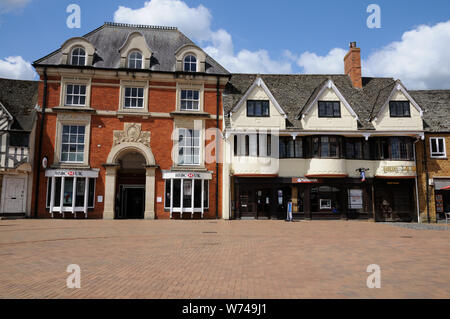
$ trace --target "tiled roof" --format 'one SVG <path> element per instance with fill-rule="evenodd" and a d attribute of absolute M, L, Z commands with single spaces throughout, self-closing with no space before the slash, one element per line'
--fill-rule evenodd
<path fill-rule="evenodd" d="M 105 23 L 104 25 L 84 36 L 96 49 L 96 53 L 99 57 L 93 67 L 98 68 L 119 68 L 120 64 L 120 55 L 119 50 L 132 32 L 138 31 L 143 35 L 153 53 L 150 70 L 155 71 L 174 72 L 176 65 L 175 53 L 181 47 L 188 44 L 196 45 L 176 28 L 170 27 L 148 26 L 111 23 Z M 206 54 L 206 73 L 210 74 L 227 75 L 230 73 L 211 57 Z M 59 65 L 61 58 L 61 51 L 60 49 L 35 62 L 36 65 Z"/>
<path fill-rule="evenodd" d="M 301 129 L 301 121 L 296 118 L 310 101 L 311 102 L 325 83 L 331 79 L 358 116 L 359 119 L 358 128 L 367 130 L 374 129 L 370 121 L 374 111 L 379 110 L 386 101 L 396 82 L 393 78 L 363 78 L 363 89 L 354 88 L 350 79 L 347 75 L 269 75 L 247 74 L 233 74 L 226 88 L 224 96 L 224 106 L 225 114 L 229 114 L 232 109 L 239 101 L 258 76 L 262 78 L 275 98 L 286 113 L 287 115 L 287 128 L 297 129 Z M 228 116 L 226 119 L 226 127 L 231 126 Z"/>
<path fill-rule="evenodd" d="M 4 79 L 0 79 L 0 102 L 14 118 L 14 122 L 11 129 L 20 130 L 31 131 L 32 129 L 35 117 L 35 113 L 34 108 L 37 102 L 38 96 L 38 81 L 27 81 Z"/>
<path fill-rule="evenodd" d="M 408 91 L 411 95 L 421 107 L 424 111 L 424 130 L 431 132 L 450 132 L 450 90 L 420 90 L 414 91 Z"/>

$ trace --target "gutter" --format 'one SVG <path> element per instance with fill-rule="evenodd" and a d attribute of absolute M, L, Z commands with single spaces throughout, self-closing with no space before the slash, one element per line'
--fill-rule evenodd
<path fill-rule="evenodd" d="M 426 176 L 426 182 L 425 180 L 426 188 L 426 193 L 427 213 L 427 219 L 429 225 L 431 223 L 430 218 L 430 214 L 429 199 L 430 195 L 429 190 L 429 176 L 427 156 L 426 140 L 426 136 L 423 141 L 424 153 L 424 165 Z"/>
<path fill-rule="evenodd" d="M 216 195 L 215 207 L 216 213 L 216 219 L 219 219 L 219 214 L 218 210 L 219 206 L 219 156 L 219 137 L 217 133 L 216 138 L 216 146 L 215 150 L 216 154 Z M 220 76 L 217 76 L 216 97 L 217 95 L 216 104 L 216 131 L 218 134 L 219 130 L 219 117 L 220 95 Z"/>
<path fill-rule="evenodd" d="M 37 173 L 36 184 L 36 188 L 34 208 L 34 218 L 38 218 L 38 206 L 39 200 L 40 180 L 41 170 L 40 165 L 42 154 L 42 144 L 44 128 L 45 118 L 45 112 L 47 104 L 48 94 L 48 84 L 47 69 L 45 66 L 44 71 L 44 86 L 43 101 L 42 112 L 41 125 L 39 134 L 38 151 L 37 161 L 35 161 L 36 165 Z"/>

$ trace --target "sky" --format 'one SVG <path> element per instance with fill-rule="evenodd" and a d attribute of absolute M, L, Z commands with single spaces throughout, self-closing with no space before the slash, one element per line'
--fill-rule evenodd
<path fill-rule="evenodd" d="M 36 79 L 32 62 L 56 50 L 69 38 L 83 35 L 107 22 L 176 26 L 215 59 L 232 73 L 275 73 L 340 74 L 344 73 L 343 58 L 348 49 L 349 42 L 356 41 L 361 50 L 363 76 L 393 77 L 400 80 L 410 89 L 450 89 L 450 0 L 429 0 L 425 1 L 409 0 L 328 0 L 314 1 L 292 0 L 147 0 L 77 0 L 0 0 L 0 77 L 20 79 Z M 80 6 L 80 28 L 68 28 L 67 20 L 71 13 L 66 10 L 71 3 Z M 380 12 L 376 20 L 373 14 L 379 12 L 367 9 L 372 4 L 376 5 Z"/>

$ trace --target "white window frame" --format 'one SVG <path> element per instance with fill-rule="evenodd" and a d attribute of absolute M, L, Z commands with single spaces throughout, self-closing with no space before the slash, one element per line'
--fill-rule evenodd
<path fill-rule="evenodd" d="M 67 83 L 65 86 L 64 106 L 85 107 L 86 107 L 87 97 L 87 85 L 82 83 Z M 80 101 L 83 96 L 84 98 L 84 102 L 83 104 L 79 103 L 77 104 L 73 103 L 74 97 L 78 97 L 79 101 Z M 69 95 L 72 96 L 72 103 L 70 104 L 67 103 L 67 98 L 68 100 Z M 68 94 L 69 86 L 72 86 L 72 93 Z M 84 88 L 85 93 L 83 94 L 80 93 L 83 86 Z M 75 87 L 78 87 L 78 93 L 74 93 L 75 91 Z"/>
<path fill-rule="evenodd" d="M 198 59 L 196 55 L 192 53 L 187 53 L 183 59 L 183 71 L 186 72 L 197 72 L 198 68 Z M 195 60 L 195 62 L 189 61 L 190 62 L 185 61 L 190 57 L 193 57 Z M 189 70 L 186 69 L 186 64 L 189 64 Z M 195 70 L 191 70 L 193 64 L 194 66 L 195 64 Z"/>
<path fill-rule="evenodd" d="M 201 130 L 198 130 L 194 128 L 179 128 L 178 131 L 178 141 L 177 139 L 178 145 L 177 152 L 178 156 L 177 158 L 179 166 L 200 166 L 202 163 L 201 157 L 202 155 L 202 144 L 201 142 L 202 134 Z M 194 159 L 197 156 L 198 158 L 198 162 L 192 161 L 192 163 L 181 163 L 180 152 L 181 147 L 185 150 L 190 150 L 190 155 L 188 155 Z M 180 141 L 179 139 L 181 135 L 184 137 L 184 142 L 189 141 L 192 143 L 189 145 L 180 145 Z M 198 145 L 194 145 L 195 132 L 198 132 Z M 198 155 L 194 155 L 192 153 L 196 148 L 198 151 Z M 183 157 L 184 159 L 186 154 L 183 151 Z"/>
<path fill-rule="evenodd" d="M 55 137 L 55 145 L 54 160 L 54 164 L 62 167 L 66 167 L 70 168 L 75 167 L 89 167 L 89 152 L 90 142 L 91 116 L 88 114 L 82 114 L 58 113 L 57 117 L 57 121 Z M 63 125 L 75 126 L 85 126 L 85 132 L 84 151 L 83 162 L 61 162 L 62 144 Z"/>
<path fill-rule="evenodd" d="M 61 163 L 69 164 L 73 164 L 84 163 L 85 150 L 86 144 L 86 126 L 84 125 L 69 125 L 64 124 L 62 125 L 60 155 Z M 82 146 L 81 145 L 83 146 L 83 159 L 80 161 L 76 160 L 72 161 L 68 160 L 62 160 L 63 154 L 63 153 L 67 153 L 70 157 L 70 154 L 75 154 L 76 159 L 80 153 L 81 155 L 81 152 L 75 151 L 76 152 L 71 152 L 70 150 L 70 146 L 75 146 L 78 150 L 78 146 Z M 78 133 L 78 131 L 80 127 L 84 127 L 83 141 L 81 144 L 78 140 L 78 139 L 81 134 Z M 64 127 L 68 127 L 69 129 L 68 136 L 69 140 L 66 142 L 63 141 L 64 137 Z M 71 142 L 70 140 L 70 136 L 71 138 L 74 134 L 76 138 L 76 142 Z M 72 127 L 77 127 L 77 133 L 73 133 L 70 131 L 72 131 Z M 65 144 L 69 147 L 68 151 L 64 152 L 64 144 Z"/>
<path fill-rule="evenodd" d="M 141 87 L 136 87 L 126 86 L 124 89 L 124 100 L 123 109 L 126 110 L 136 110 L 134 109 L 140 110 L 144 109 L 145 105 L 145 88 Z M 137 105 L 139 101 L 142 101 L 142 106 L 127 106 L 126 104 L 126 100 L 130 98 L 130 104 L 132 104 L 131 101 L 135 99 Z M 130 96 L 127 96 L 127 90 L 129 90 L 131 94 Z M 142 91 L 142 96 L 139 96 L 139 91 Z M 133 91 L 136 91 L 136 97 L 133 92 Z"/>
<path fill-rule="evenodd" d="M 85 179 L 85 182 L 89 183 L 88 184 L 88 197 L 89 195 L 89 184 L 90 180 L 94 180 L 93 186 L 94 184 L 93 199 L 92 204 L 93 205 L 89 206 L 89 196 L 88 199 L 88 203 L 87 208 L 90 209 L 94 209 L 95 207 L 95 203 L 96 197 L 95 199 L 96 186 L 97 178 L 85 177 L 77 177 L 77 181 L 80 179 Z M 50 181 L 54 180 L 53 179 L 52 177 L 47 177 L 47 181 L 46 204 L 46 208 L 48 209 L 50 208 L 49 195 Z M 75 206 L 77 212 L 78 211 L 83 211 L 83 207 Z M 60 211 L 59 207 L 55 207 L 53 211 L 55 212 L 59 212 Z M 62 177 L 54 177 L 56 182 L 56 178 L 61 178 L 62 180 Z M 53 198 L 56 198 L 57 194 L 55 192 L 55 197 Z M 69 177 L 64 177 L 67 178 Z M 86 188 L 86 183 L 85 186 Z"/>
<path fill-rule="evenodd" d="M 65 77 L 61 79 L 60 102 L 60 107 L 63 108 L 89 109 L 90 107 L 91 83 L 91 79 L 88 78 Z M 67 99 L 67 95 L 68 85 L 83 85 L 86 87 L 85 94 L 85 105 L 77 104 L 67 105 L 66 103 Z"/>
<path fill-rule="evenodd" d="M 87 64 L 87 57 L 88 59 L 87 53 L 85 48 L 80 46 L 77 46 L 71 50 L 70 59 L 70 65 L 77 66 L 86 66 Z M 84 51 L 84 60 L 84 64 L 79 64 L 80 58 L 83 57 L 83 55 L 77 54 L 79 55 L 74 55 L 74 51 L 78 49 L 80 49 Z M 78 57 L 77 58 L 78 63 L 76 64 L 73 63 L 73 59 L 74 57 Z"/>
<path fill-rule="evenodd" d="M 200 109 L 200 90 L 190 89 L 181 89 L 180 92 L 180 110 L 183 111 L 199 111 Z M 187 102 L 186 103 L 192 102 L 192 108 L 184 108 L 183 110 L 182 106 L 183 102 Z M 195 99 L 194 97 L 195 91 L 198 95 L 198 99 Z M 183 99 L 183 92 L 186 92 L 186 98 Z M 192 98 L 188 98 L 189 91 L 190 93 L 191 91 Z M 194 104 L 196 104 L 196 108 L 194 108 Z"/>
<path fill-rule="evenodd" d="M 446 149 L 446 141 L 444 137 L 431 137 L 429 138 L 430 150 L 430 158 L 447 158 Z M 443 152 L 434 153 L 432 149 L 433 149 L 433 144 L 435 144 L 437 148 L 439 148 L 439 144 L 438 141 L 441 140 L 443 141 Z"/>
<path fill-rule="evenodd" d="M 148 101 L 149 83 L 150 82 L 146 81 L 121 80 L 120 98 L 119 105 L 119 112 L 134 113 L 144 113 L 148 112 Z M 126 88 L 132 88 L 143 89 L 143 107 L 125 107 L 125 94 Z"/>
<path fill-rule="evenodd" d="M 128 55 L 127 64 L 128 68 L 133 69 L 143 69 L 144 65 L 144 63 L 143 54 L 138 50 L 132 50 Z M 131 55 L 138 53 L 140 55 L 140 59 L 134 58 L 132 59 Z M 136 67 L 136 65 L 139 60 L 141 65 L 141 67 L 140 68 Z M 133 66 L 131 65 L 132 63 L 133 65 Z"/>
<path fill-rule="evenodd" d="M 180 82 L 182 83 L 177 83 L 176 107 L 177 112 L 190 113 L 199 113 L 204 112 L 204 85 L 202 84 L 198 84 L 186 83 Z M 186 110 L 181 109 L 181 99 L 182 91 L 198 91 L 199 95 L 198 106 L 198 109 Z"/>

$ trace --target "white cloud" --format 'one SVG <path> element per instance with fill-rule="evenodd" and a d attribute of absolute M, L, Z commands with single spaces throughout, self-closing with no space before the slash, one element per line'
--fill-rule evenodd
<path fill-rule="evenodd" d="M 432 26 L 422 25 L 403 34 L 400 41 L 393 42 L 369 55 L 367 59 L 362 60 L 362 72 L 364 76 L 393 77 L 400 80 L 410 89 L 450 89 L 450 20 Z M 297 64 L 303 68 L 304 73 L 344 73 L 343 59 L 347 51 L 340 48 L 334 48 L 327 55 L 323 56 L 308 52 L 303 53 L 297 60 Z M 364 55 L 364 47 L 361 54 Z"/>
<path fill-rule="evenodd" d="M 0 0 L 0 13 L 4 13 L 14 11 L 23 9 L 31 0 Z"/>
<path fill-rule="evenodd" d="M 392 76 L 401 80 L 408 88 L 421 89 L 436 89 L 443 88 L 450 89 L 450 20 L 432 26 L 422 25 L 410 31 L 404 33 L 400 41 L 392 43 L 370 55 L 363 63 L 363 73 L 372 76 Z"/>
<path fill-rule="evenodd" d="M 257 51 L 242 50 L 235 54 L 231 35 L 225 30 L 221 29 L 214 31 L 211 28 L 212 15 L 208 9 L 201 5 L 195 8 L 191 8 L 184 2 L 180 0 L 152 0 L 145 2 L 143 7 L 138 9 L 132 9 L 122 6 L 120 6 L 114 15 L 114 21 L 122 23 L 155 25 L 172 26 L 178 27 L 181 31 L 194 40 L 199 41 L 200 45 L 205 46 L 205 51 L 231 72 L 272 73 L 287 73 L 291 72 L 291 63 L 273 60 L 267 51 L 262 49 Z"/>
<path fill-rule="evenodd" d="M 339 48 L 334 48 L 325 56 L 318 56 L 317 54 L 309 52 L 308 51 L 301 54 L 297 61 L 297 65 L 303 68 L 303 72 L 309 74 L 342 74 L 344 71 L 344 64 L 343 59 L 347 51 Z"/>
<path fill-rule="evenodd" d="M 0 59 L 0 77 L 3 78 L 15 79 L 26 80 L 36 80 L 37 75 L 32 66 L 30 62 L 25 61 L 21 56 L 11 56 L 4 59 Z"/>

